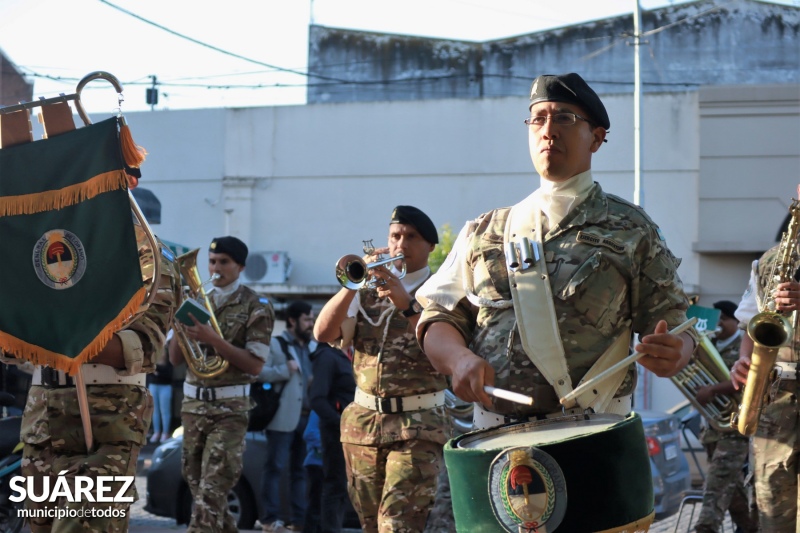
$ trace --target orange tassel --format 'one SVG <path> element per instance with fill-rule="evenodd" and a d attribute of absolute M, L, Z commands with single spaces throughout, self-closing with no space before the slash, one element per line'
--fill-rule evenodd
<path fill-rule="evenodd" d="M 137 168 L 144 162 L 147 154 L 146 150 L 134 142 L 128 125 L 123 116 L 120 119 L 120 141 L 123 157 L 126 165 L 130 167 Z"/>

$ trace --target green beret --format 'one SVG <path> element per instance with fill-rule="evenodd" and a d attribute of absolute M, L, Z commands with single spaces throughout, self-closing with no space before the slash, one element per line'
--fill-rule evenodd
<path fill-rule="evenodd" d="M 549 101 L 562 102 L 577 105 L 583 108 L 588 114 L 588 119 L 607 130 L 610 130 L 610 121 L 606 109 L 598 96 L 578 74 L 573 73 L 558 75 L 552 75 L 548 74 L 537 77 L 532 84 L 530 94 L 530 107 L 539 102 Z"/>
<path fill-rule="evenodd" d="M 393 211 L 391 217 L 390 224 L 407 224 L 413 226 L 426 241 L 432 244 L 438 244 L 438 233 L 435 226 L 431 220 L 426 214 L 416 207 L 399 205 Z"/>
<path fill-rule="evenodd" d="M 244 242 L 237 238 L 232 236 L 225 236 L 213 239 L 209 247 L 209 252 L 216 253 L 223 253 L 228 255 L 237 263 L 244 267 L 248 253 L 248 249 Z"/>

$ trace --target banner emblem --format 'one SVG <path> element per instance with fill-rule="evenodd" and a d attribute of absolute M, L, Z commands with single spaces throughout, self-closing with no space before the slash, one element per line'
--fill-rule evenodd
<path fill-rule="evenodd" d="M 506 532 L 510 533 L 525 532 L 546 533 L 555 531 L 565 516 L 567 504 L 567 492 L 564 474 L 554 458 L 539 448 L 531 447 L 512 447 L 504 450 L 493 460 L 489 474 L 489 492 L 493 513 Z"/>
<path fill-rule="evenodd" d="M 74 234 L 66 230 L 56 229 L 44 233 L 34 246 L 33 255 L 33 266 L 39 280 L 52 289 L 61 290 L 69 288 L 78 283 L 85 273 L 87 263 L 85 250 L 82 241 Z"/>

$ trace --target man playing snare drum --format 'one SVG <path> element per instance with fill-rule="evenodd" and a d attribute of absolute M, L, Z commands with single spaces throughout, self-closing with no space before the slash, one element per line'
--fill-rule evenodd
<path fill-rule="evenodd" d="M 685 321 L 688 302 L 676 271 L 680 262 L 668 249 L 662 233 L 643 210 L 618 197 L 605 193 L 591 175 L 591 158 L 604 142 L 611 123 L 602 101 L 577 73 L 539 76 L 532 84 L 528 135 L 531 158 L 541 178 L 539 188 L 514 207 L 492 210 L 465 225 L 444 265 L 416 294 L 425 308 L 417 327 L 417 338 L 436 370 L 452 377 L 452 389 L 462 400 L 476 402 L 475 427 L 486 428 L 509 422 L 586 411 L 628 414 L 637 371 L 633 365 L 562 405 L 560 401 L 590 372 L 592 376 L 627 356 L 632 333 L 643 336 L 635 351 L 646 353 L 638 362 L 662 378 L 672 376 L 687 363 L 695 344 L 693 333 L 671 334 L 667 332 Z M 534 400 L 532 407 L 489 397 L 483 388 L 486 384 L 531 396 Z"/>

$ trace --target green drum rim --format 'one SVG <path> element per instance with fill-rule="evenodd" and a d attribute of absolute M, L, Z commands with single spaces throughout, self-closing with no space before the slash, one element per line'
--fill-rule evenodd
<path fill-rule="evenodd" d="M 599 432 L 535 445 L 536 449 L 544 451 L 558 463 L 567 482 L 567 511 L 557 530 L 567 532 L 602 531 L 641 520 L 651 515 L 654 509 L 654 501 L 650 462 L 641 417 L 634 412 Z M 484 449 L 459 447 L 460 443 L 504 431 L 516 431 L 521 426 L 535 426 L 539 423 L 528 423 L 471 432 L 457 437 L 447 442 L 444 448 L 444 456 L 450 480 L 452 501 L 457 531 L 461 533 L 485 533 L 505 530 L 495 517 L 490 498 L 489 474 L 492 463 L 505 448 Z M 561 419 L 593 421 L 608 415 L 580 415 Z M 533 446 L 529 443 L 521 446 Z"/>

